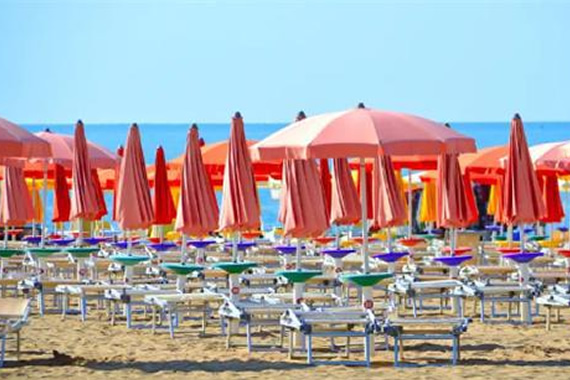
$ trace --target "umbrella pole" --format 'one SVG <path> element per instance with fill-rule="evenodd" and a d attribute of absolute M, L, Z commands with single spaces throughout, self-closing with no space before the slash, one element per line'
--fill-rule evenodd
<path fill-rule="evenodd" d="M 569 249 L 570 247 L 570 194 L 569 181 L 567 180 L 565 181 L 566 197 L 566 203 L 565 214 L 567 215 L 568 219 L 567 226 L 569 230 L 566 232 L 567 238 L 567 242 Z"/>
<path fill-rule="evenodd" d="M 33 177 L 32 180 L 32 207 L 33 211 L 32 228 L 32 236 L 35 237 L 36 233 L 36 197 L 35 190 L 36 192 L 35 185 L 35 177 Z"/>
<path fill-rule="evenodd" d="M 368 215 L 367 206 L 366 175 L 365 160 L 364 158 L 360 158 L 360 177 L 361 199 L 362 221 L 361 219 L 362 229 L 362 248 L 363 270 L 365 274 L 369 274 L 368 242 L 368 222 L 367 217 Z"/>
<path fill-rule="evenodd" d="M 387 246 L 388 252 L 391 252 L 392 250 L 392 242 L 391 227 L 387 227 L 386 229 L 387 237 Z"/>
<path fill-rule="evenodd" d="M 296 270 L 299 271 L 301 270 L 301 255 L 302 243 L 300 238 L 297 239 L 296 250 Z"/>
<path fill-rule="evenodd" d="M 457 236 L 457 232 L 455 227 L 452 227 L 450 233 L 450 252 L 451 256 L 455 256 L 456 247 L 457 241 L 456 242 Z"/>
<path fill-rule="evenodd" d="M 43 160 L 43 189 L 42 196 L 43 210 L 42 214 L 41 235 L 41 248 L 45 247 L 46 237 L 46 225 L 47 203 L 47 191 L 48 193 L 47 185 L 48 169 L 48 165 L 47 160 Z"/>
<path fill-rule="evenodd" d="M 8 232 L 9 228 L 7 224 L 4 227 L 4 237 L 3 242 L 5 250 L 6 249 L 8 245 Z"/>
<path fill-rule="evenodd" d="M 238 233 L 237 231 L 232 233 L 232 261 L 235 263 L 239 262 L 238 261 Z"/>
<path fill-rule="evenodd" d="M 410 168 L 408 171 L 408 224 L 408 238 L 412 238 L 413 226 L 413 218 L 412 197 L 412 172 Z"/>
<path fill-rule="evenodd" d="M 181 240 L 181 262 L 183 263 L 187 261 L 186 254 L 187 242 L 187 238 L 185 233 L 182 233 Z"/>
<path fill-rule="evenodd" d="M 83 243 L 83 233 L 84 223 L 83 218 L 78 218 L 78 237 L 76 241 L 76 245 L 81 246 Z"/>
<path fill-rule="evenodd" d="M 525 237 L 524 224 L 520 224 L 519 226 L 519 230 L 520 246 L 521 252 L 524 252 L 525 250 Z"/>

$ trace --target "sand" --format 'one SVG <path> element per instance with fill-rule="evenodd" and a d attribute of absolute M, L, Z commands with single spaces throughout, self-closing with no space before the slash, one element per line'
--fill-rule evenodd
<path fill-rule="evenodd" d="M 406 360 L 423 366 L 412 368 L 397 369 L 392 367 L 391 354 L 384 351 L 375 354 L 373 368 L 334 366 L 307 367 L 302 360 L 289 361 L 285 352 L 259 352 L 249 355 L 245 348 L 239 347 L 226 350 L 223 338 L 214 334 L 217 330 L 211 329 L 212 336 L 198 337 L 198 327 L 185 326 L 173 341 L 164 330 L 154 335 L 147 329 L 127 330 L 124 325 L 111 326 L 98 314 L 83 324 L 74 316 L 62 322 L 58 315 L 32 316 L 23 333 L 21 361 L 15 361 L 13 354 L 9 354 L 6 368 L 0 369 L 0 378 L 27 379 L 118 379 L 127 378 L 131 380 L 157 378 L 180 379 L 304 379 L 348 380 L 377 378 L 396 379 L 499 379 L 554 378 L 565 379 L 570 377 L 570 313 L 566 313 L 566 321 L 554 325 L 552 331 L 546 333 L 542 318 L 537 318 L 532 328 L 505 324 L 489 324 L 473 323 L 462 339 L 462 363 L 457 366 L 424 366 L 428 363 L 439 363 L 449 357 L 448 342 L 433 343 L 408 342 L 406 349 Z M 276 338 L 265 335 L 264 340 Z"/>

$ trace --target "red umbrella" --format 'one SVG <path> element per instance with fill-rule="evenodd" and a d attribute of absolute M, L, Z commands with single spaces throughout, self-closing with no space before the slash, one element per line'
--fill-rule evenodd
<path fill-rule="evenodd" d="M 537 221 L 544 217 L 546 213 L 536 173 L 533 169 L 532 163 L 525 134 L 522 120 L 517 113 L 511 123 L 511 129 L 509 143 L 509 150 L 507 158 L 504 185 L 503 220 L 507 223 L 512 225 L 517 224 L 532 223 Z"/>
<path fill-rule="evenodd" d="M 565 215 L 561 200 L 559 188 L 558 179 L 556 175 L 549 174 L 547 175 L 538 175 L 539 184 L 542 190 L 542 196 L 546 211 L 545 216 L 540 219 L 541 222 L 548 223 L 556 223 L 561 221 Z"/>
<path fill-rule="evenodd" d="M 330 218 L 331 209 L 332 187 L 332 179 L 329 166 L 328 159 L 320 159 L 319 167 L 319 171 L 320 175 L 326 209 L 327 214 L 327 218 Z"/>
<path fill-rule="evenodd" d="M 154 219 L 153 224 L 158 225 L 166 225 L 172 223 L 172 221 L 176 216 L 176 212 L 168 180 L 168 176 L 166 166 L 165 156 L 163 148 L 159 146 L 156 151 L 155 164 L 156 171 L 155 172 L 153 201 Z"/>
<path fill-rule="evenodd" d="M 117 211 L 116 216 L 120 226 L 124 230 L 144 229 L 151 226 L 154 218 L 144 156 L 141 144 L 140 133 L 137 124 L 134 122 L 129 131 L 123 158 L 121 161 L 118 183 L 117 196 Z"/>
<path fill-rule="evenodd" d="M 283 224 L 284 235 L 294 237 L 315 237 L 321 235 L 329 226 L 328 220 L 326 214 L 325 206 L 318 169 L 314 160 L 285 160 L 283 166 L 283 179 L 279 217 L 279 221 Z"/>
<path fill-rule="evenodd" d="M 34 218 L 34 211 L 31 198 L 25 180 L 22 167 L 12 166 L 5 166 L 4 180 L 2 182 L 1 187 L 2 191 L 0 199 L 0 222 L 5 226 L 19 226 L 23 225 Z"/>
<path fill-rule="evenodd" d="M 52 222 L 66 222 L 70 220 L 71 202 L 69 192 L 69 188 L 63 166 L 56 164 L 54 166 L 54 208 Z"/>
<path fill-rule="evenodd" d="M 342 158 L 333 159 L 334 177 L 332 191 L 331 209 L 330 216 L 330 221 L 339 225 L 345 225 L 357 223 L 362 216 L 362 212 L 358 193 L 352 177 L 350 169 L 347 160 Z"/>
<path fill-rule="evenodd" d="M 98 211 L 95 216 L 93 220 L 100 220 L 103 216 L 107 214 L 107 209 L 103 191 L 99 178 L 98 173 L 96 169 L 92 169 L 92 179 L 95 190 L 98 208 Z"/>
<path fill-rule="evenodd" d="M 222 202 L 219 225 L 220 230 L 224 231 L 237 232 L 249 230 L 259 229 L 260 225 L 260 216 L 259 201 L 249 152 L 246 143 L 243 120 L 238 111 L 232 119 L 229 143 L 229 150 L 224 171 Z"/>
<path fill-rule="evenodd" d="M 115 171 L 113 185 L 113 212 L 112 219 L 117 221 L 117 201 L 118 189 L 119 175 L 121 164 L 122 159 L 124 155 L 124 148 L 121 144 L 117 149 L 117 153 L 118 159 L 117 163 L 115 167 Z"/>
<path fill-rule="evenodd" d="M 375 159 L 372 184 L 373 202 L 373 226 L 381 228 L 391 227 L 405 224 L 407 217 L 405 202 L 402 196 L 402 192 L 398 185 L 390 156 L 382 155 Z"/>
<path fill-rule="evenodd" d="M 199 145 L 198 129 L 195 123 L 190 129 L 188 133 L 185 157 L 182 168 L 180 198 L 176 216 L 175 229 L 186 235 L 197 236 L 204 236 L 218 228 L 218 223 L 219 211 L 213 187 L 210 181 L 202 160 L 202 156 Z"/>
<path fill-rule="evenodd" d="M 70 215 L 71 219 L 88 220 L 94 220 L 100 210 L 95 187 L 91 171 L 91 165 L 88 157 L 87 144 L 83 124 L 80 119 L 76 124 L 74 138 L 72 173 L 72 185 L 73 195 L 71 199 L 71 210 Z M 82 228 L 80 221 L 80 229 Z"/>

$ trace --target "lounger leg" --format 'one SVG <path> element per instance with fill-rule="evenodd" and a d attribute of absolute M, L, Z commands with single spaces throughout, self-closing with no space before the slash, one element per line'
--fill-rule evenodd
<path fill-rule="evenodd" d="M 366 366 L 369 367 L 370 367 L 371 361 L 371 335 L 366 334 L 364 338 L 364 351 Z"/>
<path fill-rule="evenodd" d="M 44 316 L 45 311 L 44 296 L 43 291 L 41 290 L 38 292 L 37 299 L 39 307 L 39 311 L 41 316 Z"/>
<path fill-rule="evenodd" d="M 458 341 L 457 336 L 454 336 L 453 340 L 452 355 L 452 364 L 455 365 L 457 364 L 458 356 Z"/>
<path fill-rule="evenodd" d="M 246 336 L 248 353 L 252 353 L 252 343 L 251 330 L 251 326 L 249 322 L 246 322 Z"/>
<path fill-rule="evenodd" d="M 152 317 L 151 315 L 152 321 L 151 319 L 152 327 L 152 334 L 154 335 L 156 332 L 156 316 L 157 312 L 156 307 L 154 304 L 152 307 Z"/>
<path fill-rule="evenodd" d="M 80 299 L 80 305 L 81 321 L 84 322 L 86 321 L 87 307 L 87 301 L 85 296 L 82 296 Z"/>
<path fill-rule="evenodd" d="M 546 306 L 546 330 L 549 331 L 551 330 L 551 311 L 552 311 L 550 306 Z"/>
<path fill-rule="evenodd" d="M 131 317 L 132 319 L 131 310 L 131 305 L 130 303 L 126 303 L 124 307 L 125 307 L 126 321 L 126 325 L 129 330 L 131 327 Z"/>
<path fill-rule="evenodd" d="M 289 360 L 292 360 L 293 358 L 293 353 L 294 341 L 293 332 L 290 328 L 288 331 L 288 354 Z"/>
<path fill-rule="evenodd" d="M 480 300 L 480 320 L 483 324 L 485 321 L 485 302 L 483 297 L 481 297 Z"/>
<path fill-rule="evenodd" d="M 347 336 L 346 339 L 345 353 L 345 357 L 348 359 L 350 356 L 350 336 Z"/>
<path fill-rule="evenodd" d="M 167 318 L 168 316 L 169 331 L 171 339 L 174 339 L 174 326 L 172 318 L 172 313 L 173 312 L 169 311 L 168 312 Z"/>
<path fill-rule="evenodd" d="M 1 349 L 0 356 L 0 368 L 3 367 L 4 363 L 5 354 L 6 342 L 6 335 L 3 335 L 2 334 L 0 346 L 1 344 L 0 351 Z"/>
<path fill-rule="evenodd" d="M 62 310 L 61 319 L 62 321 L 65 320 L 66 315 L 67 311 L 68 301 L 68 296 L 65 292 L 62 296 Z"/>
<path fill-rule="evenodd" d="M 313 364 L 312 351 L 312 335 L 310 334 L 305 335 L 306 339 L 305 338 L 307 349 L 307 363 L 308 365 L 312 365 Z M 301 334 L 300 331 L 299 334 Z"/>
<path fill-rule="evenodd" d="M 20 331 L 16 331 L 16 357 L 18 361 L 20 358 L 20 354 L 21 340 Z"/>
<path fill-rule="evenodd" d="M 395 367 L 399 367 L 399 338 L 398 336 L 394 336 L 394 365 Z"/>

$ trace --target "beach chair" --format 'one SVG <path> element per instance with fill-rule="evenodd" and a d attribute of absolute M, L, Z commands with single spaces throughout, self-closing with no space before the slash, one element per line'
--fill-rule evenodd
<path fill-rule="evenodd" d="M 546 308 L 545 326 L 547 331 L 551 331 L 552 309 L 556 310 L 556 321 L 560 322 L 560 310 L 566 308 L 570 308 L 570 285 L 566 284 L 559 284 L 548 287 L 548 294 L 544 294 L 536 298 L 536 303 Z"/>
<path fill-rule="evenodd" d="M 0 367 L 3 367 L 6 349 L 6 340 L 8 334 L 15 334 L 16 338 L 16 355 L 19 360 L 20 352 L 20 331 L 27 321 L 30 309 L 30 299 L 14 298 L 0 298 L 0 335 L 1 339 L 0 356 Z"/>

